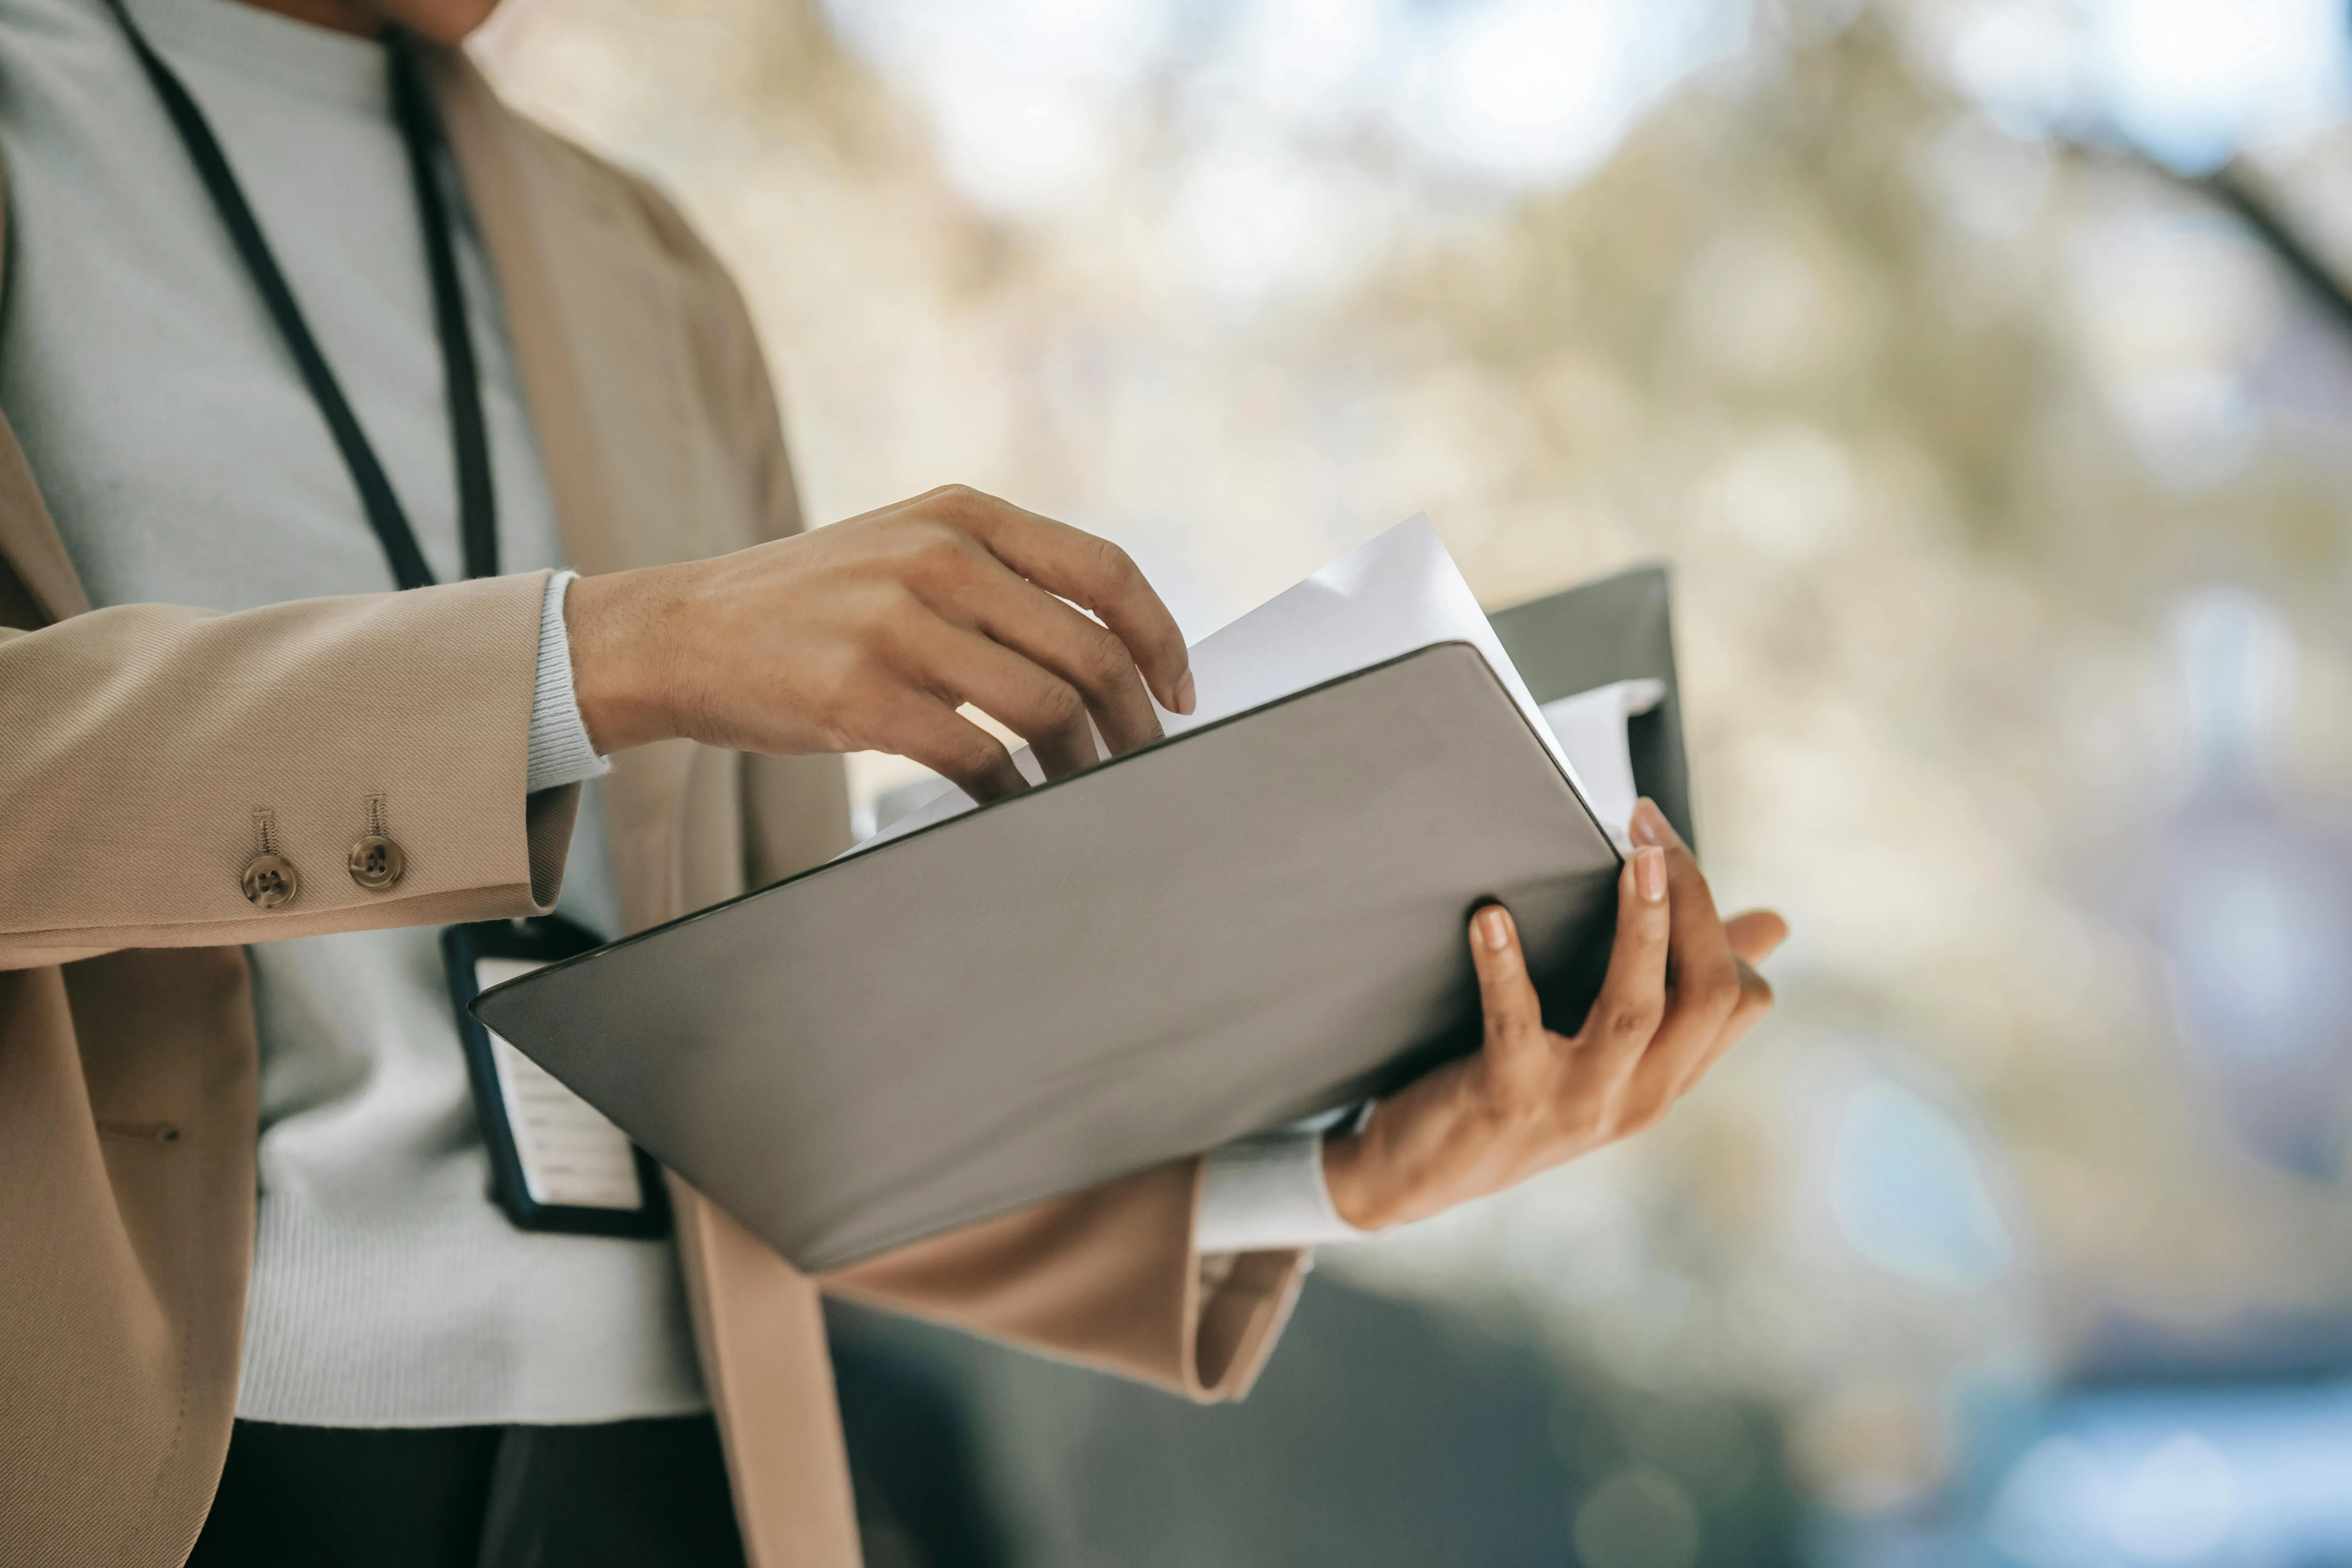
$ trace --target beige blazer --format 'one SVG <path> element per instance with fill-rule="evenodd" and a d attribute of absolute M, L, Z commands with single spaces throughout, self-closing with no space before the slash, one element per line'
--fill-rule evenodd
<path fill-rule="evenodd" d="M 255 1208 L 256 1044 L 243 944 L 313 932 L 514 916 L 549 909 L 558 889 L 577 789 L 523 793 L 541 574 L 219 615 L 157 605 L 90 610 L 13 435 L 0 425 L 0 1558 L 12 1564 L 177 1564 L 201 1529 L 230 1433 Z M 762 1568 L 847 1568 L 859 1553 L 820 1311 L 820 1289 L 919 1314 L 1213 1401 L 1239 1396 L 1265 1360 L 1299 1283 L 1297 1253 L 1199 1259 L 1190 1247 L 1200 1162 L 1160 1167 L 817 1280 L 803 1277 L 673 1177 L 688 1291 L 751 1562 Z M 658 194 L 513 114 L 460 57 L 435 70 L 457 161 L 496 269 L 571 561 L 590 574 L 731 551 L 802 527 L 768 378 L 743 305 L 719 266 Z M 754 758 L 674 742 L 624 754 L 609 781 L 610 838 L 628 923 L 639 929 L 817 863 L 847 841 L 845 779 L 837 758 Z M 303 881 L 291 905 L 261 910 L 239 889 L 262 811 Z M 345 873 L 376 795 L 408 864 L 394 889 L 369 893 Z"/>

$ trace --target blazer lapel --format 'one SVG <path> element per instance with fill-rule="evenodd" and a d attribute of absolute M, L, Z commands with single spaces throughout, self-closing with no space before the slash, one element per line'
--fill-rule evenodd
<path fill-rule="evenodd" d="M 494 275 L 554 503 L 566 555 L 574 569 L 593 574 L 628 565 L 615 535 L 595 427 L 570 322 L 564 321 L 551 274 L 550 242 L 562 237 L 543 234 L 546 224 L 519 156 L 513 115 L 463 54 L 446 51 L 436 56 L 437 94 L 453 156 Z"/>
<path fill-rule="evenodd" d="M 4 417 L 0 417 L 0 624 L 28 629 L 85 612 L 90 605 L 37 489 L 21 450 Z"/>
<path fill-rule="evenodd" d="M 5 416 L 0 416 L 0 624 L 25 630 L 87 611 L 90 605 Z M 5 288 L 5 176 L 0 174 L 0 288 Z"/>

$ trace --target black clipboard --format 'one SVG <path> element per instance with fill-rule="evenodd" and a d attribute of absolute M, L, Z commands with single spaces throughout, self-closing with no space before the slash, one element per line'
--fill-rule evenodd
<path fill-rule="evenodd" d="M 1636 787 L 1654 801 L 1695 853 L 1697 847 L 1672 627 L 1670 574 L 1654 563 L 1493 612 L 1489 621 L 1538 704 L 1543 704 L 1622 680 L 1645 679 L 1661 682 L 1665 695 L 1654 708 L 1627 721 L 1628 747 Z"/>
<path fill-rule="evenodd" d="M 590 952 L 601 945 L 597 935 L 557 914 L 530 919 L 468 923 L 444 928 L 443 954 L 478 1113 L 492 1169 L 492 1195 L 518 1228 L 643 1239 L 666 1237 L 671 1219 L 662 1172 L 644 1149 L 630 1142 L 624 1159 L 615 1150 L 596 1150 L 601 1179 L 584 1183 L 546 1162 L 563 1159 L 562 1152 L 533 1151 L 540 1158 L 528 1167 L 515 1121 L 531 1109 L 513 1103 L 516 1092 L 530 1096 L 534 1085 L 518 1086 L 514 1062 L 499 1063 L 501 1044 L 473 1013 L 484 960 L 547 965 Z M 634 1179 L 633 1201 L 613 1168 L 617 1157 Z M 597 1202 L 561 1202 L 563 1196 L 594 1195 Z"/>

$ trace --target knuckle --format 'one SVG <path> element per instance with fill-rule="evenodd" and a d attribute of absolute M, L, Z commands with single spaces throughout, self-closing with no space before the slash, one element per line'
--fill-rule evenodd
<path fill-rule="evenodd" d="M 919 595 L 902 584 L 892 583 L 869 595 L 862 622 L 844 653 L 842 679 L 853 669 L 880 687 L 905 683 L 901 672 L 919 668 L 920 626 L 925 611 Z"/>
<path fill-rule="evenodd" d="M 1618 1124 L 1622 1135 L 1637 1134 L 1649 1130 L 1664 1119 L 1667 1107 L 1663 1096 L 1643 1095 L 1629 1102 L 1621 1112 Z"/>
<path fill-rule="evenodd" d="M 1736 974 L 1726 973 L 1710 973 L 1695 980 L 1689 1000 L 1691 1005 L 1704 1016 L 1718 1019 L 1728 1016 L 1740 1001 L 1741 988 Z"/>
<path fill-rule="evenodd" d="M 942 773 L 947 770 L 934 760 L 933 728 L 907 691 L 894 681 L 867 672 L 851 672 L 822 690 L 813 704 L 811 716 L 822 731 L 842 737 L 850 751 L 878 750 L 902 754 Z"/>
<path fill-rule="evenodd" d="M 974 529 L 990 526 L 1006 520 L 1019 510 L 998 496 L 967 486 L 962 515 L 968 526 Z"/>
<path fill-rule="evenodd" d="M 1497 1089 L 1484 1107 L 1490 1136 L 1497 1141 L 1520 1142 L 1545 1131 L 1551 1118 L 1552 1108 L 1548 1101 L 1519 1085 Z"/>
<path fill-rule="evenodd" d="M 1484 1049 L 1496 1061 L 1512 1065 L 1512 1080 L 1515 1084 L 1521 1074 L 1521 1066 L 1529 1059 L 1529 1042 L 1526 1031 L 1502 1023 L 1491 1024 L 1486 1032 Z M 1517 1090 L 1507 1089 L 1499 1092 L 1508 1094 Z"/>
<path fill-rule="evenodd" d="M 904 581 L 894 578 L 872 584 L 866 594 L 868 617 L 877 628 L 895 635 L 908 626 L 922 605 L 920 598 Z"/>
<path fill-rule="evenodd" d="M 1492 1028 L 1500 1038 L 1512 1046 L 1530 1046 L 1541 1041 L 1543 1034 L 1539 1020 L 1528 1011 L 1514 1007 L 1493 1018 Z"/>
<path fill-rule="evenodd" d="M 968 535 L 958 528 L 938 523 L 919 524 L 912 544 L 913 553 L 924 564 L 934 568 L 957 565 L 964 560 L 968 543 Z"/>
<path fill-rule="evenodd" d="M 1609 1037 L 1622 1042 L 1643 1041 L 1654 1035 L 1663 1019 L 1663 1009 L 1657 1003 L 1645 1000 L 1619 1004 L 1610 1008 L 1604 1016 L 1603 1027 Z"/>
<path fill-rule="evenodd" d="M 1562 1108 L 1557 1099 L 1548 1093 L 1530 1093 L 1511 1108 L 1505 1132 L 1513 1142 L 1524 1147 L 1548 1145 L 1559 1136 L 1563 1116 Z"/>
<path fill-rule="evenodd" d="M 1087 636 L 1087 645 L 1083 655 L 1085 678 L 1087 683 L 1098 689 L 1113 689 L 1124 683 L 1129 668 L 1129 658 L 1124 644 L 1106 628 L 1091 627 Z"/>
<path fill-rule="evenodd" d="M 915 518 L 895 521 L 887 536 L 887 560 L 901 567 L 921 560 L 952 531 L 947 524 L 938 520 L 935 515 L 928 514 Z"/>
<path fill-rule="evenodd" d="M 811 692 L 808 705 L 811 721 L 820 730 L 829 734 L 848 735 L 856 714 L 856 705 L 851 694 L 838 682 L 828 682 Z"/>
<path fill-rule="evenodd" d="M 881 710 L 887 688 L 879 675 L 862 660 L 845 659 L 818 672 L 813 683 L 809 701 L 813 718 L 824 728 L 846 733 L 856 731 L 863 719 Z"/>
<path fill-rule="evenodd" d="M 1084 549 L 1087 564 L 1103 582 L 1125 589 L 1141 582 L 1141 574 L 1126 551 L 1116 543 L 1098 536 L 1087 535 Z"/>
<path fill-rule="evenodd" d="M 1075 724 L 1086 712 L 1084 700 L 1074 687 L 1061 680 L 1048 679 L 1042 684 L 1036 705 L 1041 721 L 1055 730 Z"/>
<path fill-rule="evenodd" d="M 945 748 L 945 758 L 961 776 L 973 777 L 984 774 L 991 771 L 1001 750 L 992 739 L 979 730 L 964 727 L 948 739 Z"/>
<path fill-rule="evenodd" d="M 1711 999 L 1707 1016 L 1720 1026 L 1729 1021 L 1743 1007 L 1745 997 L 1743 989 L 1736 981 L 1727 984 Z"/>
<path fill-rule="evenodd" d="M 982 524 L 994 502 L 990 497 L 968 485 L 950 484 L 934 492 L 921 510 L 922 525 L 960 538 Z"/>

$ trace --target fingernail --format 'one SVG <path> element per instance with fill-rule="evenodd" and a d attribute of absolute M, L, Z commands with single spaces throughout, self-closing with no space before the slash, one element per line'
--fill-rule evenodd
<path fill-rule="evenodd" d="M 1193 677 L 1189 670 L 1179 679 L 1174 695 L 1173 711 L 1182 715 L 1190 715 L 1194 711 L 1196 704 L 1196 689 Z"/>
<path fill-rule="evenodd" d="M 1672 828 L 1652 801 L 1643 796 L 1637 804 L 1630 822 L 1630 836 L 1638 843 L 1662 846 L 1672 841 Z"/>
<path fill-rule="evenodd" d="M 1502 952 L 1508 943 L 1508 928 L 1506 915 L 1500 906 L 1488 906 L 1478 912 L 1475 921 L 1479 939 L 1487 949 L 1496 952 Z"/>
<path fill-rule="evenodd" d="M 1666 894 L 1666 871 L 1662 849 L 1654 846 L 1637 849 L 1633 857 L 1637 889 L 1643 901 L 1654 904 L 1662 901 Z"/>

